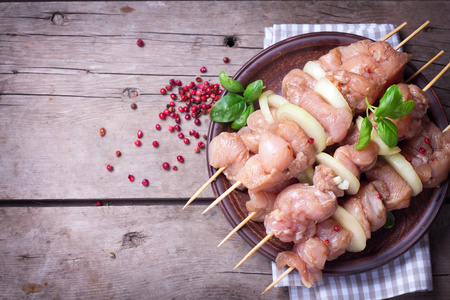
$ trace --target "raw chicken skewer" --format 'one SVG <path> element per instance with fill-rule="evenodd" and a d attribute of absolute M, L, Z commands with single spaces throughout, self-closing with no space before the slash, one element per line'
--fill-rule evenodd
<path fill-rule="evenodd" d="M 251 212 L 251 217 L 248 217 L 241 222 L 234 230 L 230 232 L 227 236 L 219 245 L 219 246 L 221 245 L 227 240 L 235 233 L 247 223 L 256 213 L 257 212 Z M 432 59 L 426 66 L 430 65 L 431 62 L 435 60 L 436 60 L 436 58 L 440 56 L 440 55 Z M 436 75 L 436 79 L 439 78 L 440 75 L 444 74 L 441 72 L 439 76 L 437 76 Z M 421 71 L 422 71 L 426 68 L 422 68 Z M 417 72 L 416 74 L 418 74 Z"/>
<path fill-rule="evenodd" d="M 238 230 L 233 230 L 227 237 L 227 238 L 224 239 L 227 240 L 231 235 L 237 231 Z M 240 223 L 238 227 L 241 228 L 246 221 L 244 221 Z M 223 240 L 221 244 L 224 242 Z"/>
<path fill-rule="evenodd" d="M 187 206 L 208 186 L 223 170 L 220 170 L 220 169 L 212 176 L 213 180 L 209 180 L 192 196 L 183 208 L 183 209 Z M 397 32 L 405 26 L 406 26 L 407 23 L 405 22 L 399 26 L 380 40 L 381 41 L 383 41 L 387 39 L 395 33 Z M 421 30 L 416 30 L 415 33 L 410 35 L 410 37 L 408 37 L 408 39 L 412 38 L 416 33 L 420 31 Z M 427 25 L 423 26 L 424 27 Z M 208 210 L 210 209 L 209 207 Z"/>
<path fill-rule="evenodd" d="M 291 272 L 291 271 L 296 268 L 291 267 L 287 270 L 274 281 L 263 293 L 267 291 L 281 280 Z M 403 201 L 400 203 L 389 204 L 389 210 L 398 209 L 400 209 L 409 206 L 409 199 L 407 202 Z M 440 179 L 436 179 L 436 180 L 432 178 L 427 182 L 423 183 L 429 185 L 431 182 L 431 186 L 427 186 L 430 187 L 434 187 L 438 185 L 441 181 L 445 179 L 446 175 L 440 177 Z M 376 174 L 386 174 L 386 169 L 380 169 L 380 171 L 376 171 L 379 173 L 374 173 L 369 176 L 371 180 L 378 180 L 373 176 L 379 176 Z M 448 173 L 448 162 L 444 162 L 445 167 L 443 167 L 444 171 L 442 171 Z M 442 131 L 442 134 L 446 132 L 450 126 L 446 126 L 448 127 Z M 424 138 L 418 137 L 415 139 L 421 140 Z M 439 77 L 443 74 L 439 73 L 437 77 Z M 413 141 L 409 141 L 406 143 L 414 143 Z M 442 137 L 438 137 L 435 139 L 442 139 Z M 415 172 L 414 170 L 413 168 L 413 172 Z M 350 203 L 347 204 L 351 205 Z M 430 160 L 433 161 L 433 159 Z M 429 140 L 428 143 L 430 142 Z M 443 166 L 442 164 L 441 167 Z"/>

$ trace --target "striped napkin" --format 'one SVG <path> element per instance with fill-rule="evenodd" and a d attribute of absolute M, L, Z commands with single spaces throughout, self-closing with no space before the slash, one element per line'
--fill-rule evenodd
<path fill-rule="evenodd" d="M 331 299 L 335 300 L 358 299 L 384 299 L 408 293 L 419 291 L 432 291 L 432 275 L 428 233 L 420 241 L 409 250 L 388 264 L 366 272 L 345 276 L 324 276 L 322 281 L 314 283 L 313 287 L 307 288 L 302 285 L 299 274 L 296 270 L 292 272 L 277 284 L 276 287 L 283 287 L 288 286 L 291 300 L 301 299 L 306 300 Z M 265 28 L 264 48 L 282 40 L 293 36 L 312 32 L 329 31 L 350 33 L 366 37 L 377 41 L 396 28 L 391 24 L 276 24 Z M 273 280 L 279 277 L 286 269 L 278 270 L 275 263 L 272 263 Z M 398 34 L 393 34 L 387 41 L 394 47 L 400 43 Z"/>

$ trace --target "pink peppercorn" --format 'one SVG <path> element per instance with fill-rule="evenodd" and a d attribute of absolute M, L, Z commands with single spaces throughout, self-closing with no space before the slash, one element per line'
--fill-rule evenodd
<path fill-rule="evenodd" d="M 142 39 L 138 39 L 136 43 L 138 45 L 136 46 L 143 47 L 144 45 L 144 43 Z"/>

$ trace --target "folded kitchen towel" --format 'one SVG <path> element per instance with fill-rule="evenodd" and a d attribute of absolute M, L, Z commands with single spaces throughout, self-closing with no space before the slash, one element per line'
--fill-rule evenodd
<path fill-rule="evenodd" d="M 345 276 L 323 276 L 323 280 L 315 283 L 312 288 L 307 288 L 302 285 L 298 272 L 295 270 L 278 283 L 276 287 L 288 286 L 291 300 L 304 299 L 302 300 L 337 299 L 385 299 L 411 292 L 432 290 L 432 275 L 428 233 L 419 242 L 406 252 L 392 261 L 378 268 L 361 273 Z M 265 29 L 264 49 L 284 39 L 301 34 L 324 31 L 343 32 L 364 36 L 373 40 L 378 40 L 394 30 L 395 26 L 391 24 L 276 24 Z M 400 43 L 399 34 L 395 34 L 386 40 L 394 47 Z M 278 270 L 275 263 L 272 262 L 273 280 L 279 277 L 286 269 Z"/>

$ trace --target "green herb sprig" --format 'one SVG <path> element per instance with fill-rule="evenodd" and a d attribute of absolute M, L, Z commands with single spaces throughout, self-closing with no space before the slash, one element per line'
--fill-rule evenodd
<path fill-rule="evenodd" d="M 210 111 L 210 119 L 216 122 L 224 123 L 233 122 L 231 126 L 234 130 L 238 130 L 246 125 L 248 116 L 255 110 L 253 102 L 259 98 L 264 88 L 262 80 L 258 80 L 249 84 L 244 90 L 244 88 L 241 83 L 227 76 L 223 70 L 219 75 L 219 79 L 221 84 L 229 93 L 224 96 L 216 102 Z"/>
<path fill-rule="evenodd" d="M 366 114 L 367 116 L 362 120 L 359 139 L 355 149 L 360 150 L 366 147 L 370 140 L 372 130 L 373 126 L 371 121 L 369 118 L 369 111 L 374 113 L 375 117 L 372 117 L 372 121 L 376 122 L 378 133 L 383 142 L 390 148 L 392 148 L 396 146 L 398 142 L 398 130 L 395 124 L 389 119 L 399 119 L 409 114 L 414 109 L 415 105 L 414 100 L 403 101 L 403 97 L 399 87 L 396 85 L 391 85 L 386 91 L 382 98 L 380 99 L 378 107 L 373 106 L 368 103 L 367 96 L 365 100 L 367 105 Z"/>

